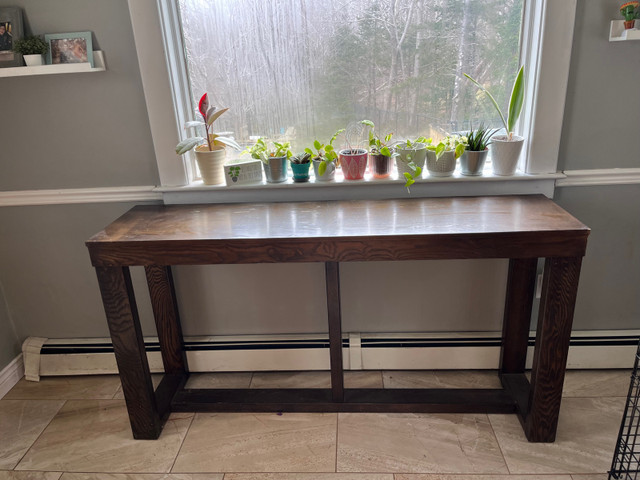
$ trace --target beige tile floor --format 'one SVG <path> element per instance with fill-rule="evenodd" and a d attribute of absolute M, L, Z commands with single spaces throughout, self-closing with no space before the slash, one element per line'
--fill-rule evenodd
<path fill-rule="evenodd" d="M 515 415 L 445 414 L 294 413 L 276 414 L 172 414 L 158 441 L 133 441 L 117 376 L 45 377 L 38 384 L 21 380 L 0 402 L 0 480 L 417 480 L 604 480 L 610 465 L 629 382 L 629 371 L 567 371 L 557 439 L 553 444 L 528 444 Z M 348 387 L 379 388 L 435 387 L 440 388 L 498 388 L 495 372 L 407 372 L 379 372 L 347 372 L 345 383 Z M 193 374 L 188 385 L 194 388 L 254 388 L 329 387 L 329 372 Z"/>

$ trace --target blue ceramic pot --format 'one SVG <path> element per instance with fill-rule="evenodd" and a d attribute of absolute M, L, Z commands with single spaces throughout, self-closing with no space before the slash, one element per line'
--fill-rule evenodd
<path fill-rule="evenodd" d="M 309 181 L 310 162 L 301 164 L 291 163 L 291 167 L 293 172 L 293 180 L 297 183 L 301 183 Z"/>

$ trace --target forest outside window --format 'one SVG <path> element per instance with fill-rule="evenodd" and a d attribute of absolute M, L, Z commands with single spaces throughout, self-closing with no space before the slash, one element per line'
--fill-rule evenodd
<path fill-rule="evenodd" d="M 336 130 L 355 120 L 371 119 L 379 132 L 393 132 L 396 139 L 415 138 L 421 135 L 436 138 L 482 124 L 499 129 L 502 124 L 492 105 L 462 74 L 466 72 L 491 89 L 502 108 L 506 108 L 512 83 L 520 62 L 520 41 L 524 0 L 311 0 L 295 1 L 257 0 L 180 0 L 179 4 L 192 108 L 203 91 L 208 93 L 213 104 L 230 109 L 217 123 L 219 130 L 230 132 L 242 146 L 250 145 L 259 137 L 290 141 L 295 152 L 312 145 L 315 138 L 325 143 Z"/>
<path fill-rule="evenodd" d="M 520 63 L 525 67 L 525 106 L 515 131 L 526 139 L 520 165 L 524 182 L 497 182 L 498 178 L 483 177 L 475 194 L 527 193 L 524 185 L 543 180 L 551 193 L 556 173 L 568 79 L 577 0 L 449 0 L 284 0 L 152 0 L 146 1 L 128 0 L 150 125 L 164 199 L 171 195 L 185 195 L 180 201 L 200 201 L 193 162 L 176 161 L 175 145 L 188 135 L 182 125 L 194 119 L 195 101 L 205 89 L 216 106 L 231 108 L 220 120 L 218 131 L 228 131 L 245 146 L 259 137 L 289 138 L 296 150 L 315 137 L 325 142 L 335 130 L 364 117 L 375 122 L 378 131 L 394 132 L 396 140 L 421 135 L 440 137 L 446 132 L 456 132 L 482 121 L 494 128 L 502 125 L 489 102 L 460 74 L 469 73 L 491 89 L 503 109 L 507 104 L 511 83 Z M 439 187 L 438 195 L 467 194 L 468 187 L 456 182 Z M 227 192 L 236 201 L 243 201 L 243 194 Z M 157 53 L 160 44 L 164 46 L 164 58 Z M 353 189 L 340 188 L 343 194 L 348 196 Z M 344 144 L 344 137 L 335 143 L 338 148 Z"/>

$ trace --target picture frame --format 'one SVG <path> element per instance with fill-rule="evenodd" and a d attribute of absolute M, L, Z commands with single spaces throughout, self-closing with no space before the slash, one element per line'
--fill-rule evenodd
<path fill-rule="evenodd" d="M 16 41 L 23 38 L 24 33 L 23 26 L 23 12 L 21 8 L 17 7 L 0 7 L 0 68 L 23 66 L 23 60 L 22 55 L 12 51 L 13 46 Z"/>
<path fill-rule="evenodd" d="M 47 64 L 90 63 L 91 67 L 94 68 L 94 64 L 92 40 L 92 32 L 89 31 L 85 32 L 75 32 L 65 33 L 45 34 L 45 40 L 49 47 L 46 59 Z"/>

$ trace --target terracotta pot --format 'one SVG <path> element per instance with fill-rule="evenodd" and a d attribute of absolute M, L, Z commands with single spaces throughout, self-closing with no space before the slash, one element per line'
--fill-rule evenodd
<path fill-rule="evenodd" d="M 635 24 L 635 18 L 634 20 L 626 21 L 625 19 L 624 24 L 625 29 L 633 29 Z"/>
<path fill-rule="evenodd" d="M 509 176 L 515 173 L 518 163 L 519 158 L 524 142 L 524 138 L 514 134 L 510 142 L 507 135 L 502 135 L 493 137 L 490 147 L 492 162 L 493 174 L 501 176 Z"/>
<path fill-rule="evenodd" d="M 440 158 L 436 159 L 436 155 L 435 151 L 427 150 L 427 168 L 431 176 L 440 177 L 446 177 L 452 175 L 456 167 L 456 162 L 455 153 L 453 150 L 445 151 L 441 154 Z"/>
<path fill-rule="evenodd" d="M 197 164 L 204 184 L 207 185 L 215 185 L 225 183 L 224 170 L 224 164 L 226 153 L 225 148 L 221 146 L 214 146 L 212 151 L 209 151 L 207 145 L 199 145 L 195 151 Z"/>
<path fill-rule="evenodd" d="M 359 180 L 363 179 L 367 164 L 367 159 L 368 155 L 366 150 L 362 149 L 345 150 L 347 149 L 339 151 L 339 158 L 345 180 Z"/>
<path fill-rule="evenodd" d="M 370 169 L 372 173 L 374 178 L 386 178 L 390 176 L 393 165 L 393 158 L 391 157 L 380 154 L 369 153 L 369 161 Z"/>
<path fill-rule="evenodd" d="M 406 149 L 396 148 L 399 154 L 396 158 L 396 164 L 399 178 L 404 180 L 404 172 L 409 173 L 413 176 L 414 172 L 408 165 L 411 161 L 418 167 L 424 170 L 424 167 L 426 159 L 426 146 L 421 145 L 415 149 Z"/>
<path fill-rule="evenodd" d="M 482 175 L 482 173 L 489 150 L 487 149 L 483 151 L 470 151 L 466 150 L 460 158 L 461 170 L 462 175 L 469 176 L 475 176 Z"/>

